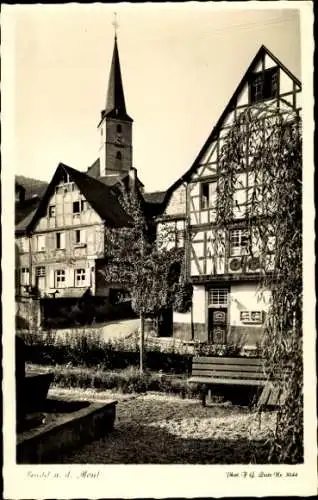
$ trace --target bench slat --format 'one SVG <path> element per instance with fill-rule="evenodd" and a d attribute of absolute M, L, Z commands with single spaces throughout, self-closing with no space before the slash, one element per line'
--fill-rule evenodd
<path fill-rule="evenodd" d="M 252 372 L 232 371 L 231 372 L 224 369 L 222 370 L 193 370 L 192 373 L 193 376 L 202 376 L 206 378 L 212 377 L 215 378 L 219 377 L 226 378 L 232 378 L 255 379 L 267 379 L 266 375 L 261 372 L 256 371 Z"/>
<path fill-rule="evenodd" d="M 226 378 L 214 378 L 196 377 L 192 377 L 187 381 L 190 383 L 204 384 L 213 385 L 213 384 L 217 385 L 221 384 L 228 385 L 230 384 L 235 385 L 262 386 L 267 381 L 256 379 L 248 379 L 250 380 L 239 378 L 241 379 L 237 379 L 233 378 L 234 379 Z"/>
<path fill-rule="evenodd" d="M 193 363 L 210 363 L 230 365 L 232 364 L 235 365 L 254 365 L 258 366 L 263 365 L 263 361 L 261 358 L 243 357 L 239 358 L 239 357 L 228 358 L 220 357 L 194 357 L 193 359 Z"/>
<path fill-rule="evenodd" d="M 247 366 L 233 365 L 229 366 L 223 365 L 206 364 L 194 363 L 192 369 L 192 373 L 198 374 L 198 371 L 201 371 L 208 376 L 209 372 L 216 372 L 223 371 L 236 373 L 235 372 L 241 373 L 243 377 L 244 376 L 248 377 L 248 373 L 254 373 L 265 377 L 269 376 L 265 372 L 263 366 L 253 366 L 255 367 Z M 279 369 L 277 370 L 275 378 L 280 378 L 287 375 L 285 372 Z"/>
<path fill-rule="evenodd" d="M 257 405 L 258 407 L 265 406 L 267 405 L 268 399 L 270 395 L 271 391 L 271 384 L 269 383 L 267 383 L 264 387 L 262 392 L 259 398 Z"/>
<path fill-rule="evenodd" d="M 218 370 L 226 369 L 228 371 L 237 371 L 239 370 L 243 372 L 249 372 L 253 371 L 255 372 L 259 371 L 262 372 L 263 366 L 247 365 L 223 365 L 212 363 L 193 363 L 192 368 L 192 370 L 200 369 L 201 370 L 209 370 L 213 369 Z"/>

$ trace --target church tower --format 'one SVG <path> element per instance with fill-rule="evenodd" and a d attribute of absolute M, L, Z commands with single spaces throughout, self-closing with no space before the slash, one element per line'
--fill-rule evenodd
<path fill-rule="evenodd" d="M 132 127 L 133 119 L 127 114 L 122 80 L 116 33 L 115 32 L 114 46 L 111 66 L 110 70 L 106 103 L 106 107 L 101 113 L 101 119 L 98 127 L 100 138 L 99 158 L 100 162 L 100 176 L 108 176 L 114 174 L 129 172 L 132 168 Z"/>

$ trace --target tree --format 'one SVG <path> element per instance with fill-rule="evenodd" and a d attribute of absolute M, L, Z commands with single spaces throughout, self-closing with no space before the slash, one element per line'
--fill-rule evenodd
<path fill-rule="evenodd" d="M 121 190 L 120 201 L 129 215 L 132 217 L 133 223 L 131 227 L 116 229 L 107 228 L 105 239 L 105 253 L 107 261 L 103 269 L 99 270 L 106 283 L 117 283 L 130 292 L 133 308 L 140 318 L 140 371 L 143 372 L 144 343 L 144 320 L 147 315 L 158 315 L 161 310 L 173 305 L 174 299 L 179 281 L 184 250 L 177 247 L 167 248 L 167 243 L 169 236 L 169 230 L 165 231 L 155 240 L 149 236 L 149 226 L 142 208 L 142 202 L 137 193 Z"/>
<path fill-rule="evenodd" d="M 241 113 L 227 135 L 221 154 L 219 166 L 220 177 L 218 185 L 217 216 L 216 227 L 220 232 L 225 231 L 229 223 L 233 222 L 233 214 L 245 221 L 249 252 L 251 257 L 258 259 L 262 271 L 260 277 L 260 291 L 271 290 L 271 302 L 263 335 L 262 351 L 268 376 L 281 371 L 283 367 L 289 366 L 289 375 L 281 380 L 280 384 L 286 398 L 278 412 L 275 433 L 272 439 L 269 460 L 284 463 L 299 463 L 303 456 L 303 379 L 302 348 L 302 148 L 301 117 L 294 111 L 269 110 L 265 105 L 257 105 Z M 251 187 L 240 184 L 240 170 L 248 168 Z M 247 206 L 240 205 L 236 192 L 239 188 L 247 190 Z"/>

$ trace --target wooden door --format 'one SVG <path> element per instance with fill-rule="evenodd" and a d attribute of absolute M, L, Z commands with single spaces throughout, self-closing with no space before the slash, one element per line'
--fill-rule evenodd
<path fill-rule="evenodd" d="M 209 308 L 208 313 L 208 334 L 209 342 L 216 344 L 225 344 L 226 340 L 227 322 L 227 308 Z"/>

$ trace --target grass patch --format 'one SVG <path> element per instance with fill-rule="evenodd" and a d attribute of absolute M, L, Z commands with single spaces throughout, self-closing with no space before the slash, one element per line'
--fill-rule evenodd
<path fill-rule="evenodd" d="M 157 372 L 146 372 L 142 374 L 134 367 L 127 368 L 123 370 L 109 370 L 95 369 L 88 367 L 58 366 L 28 365 L 28 370 L 35 370 L 39 369 L 47 371 L 54 370 L 54 385 L 63 388 L 74 388 L 104 390 L 109 390 L 125 394 L 142 393 L 153 391 L 193 398 L 199 395 L 198 387 L 193 384 L 188 385 L 186 376 L 173 376 Z"/>

